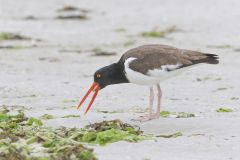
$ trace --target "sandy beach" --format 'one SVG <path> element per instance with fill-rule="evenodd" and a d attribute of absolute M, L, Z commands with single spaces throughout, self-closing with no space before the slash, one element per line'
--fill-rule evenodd
<path fill-rule="evenodd" d="M 119 119 L 128 123 L 140 126 L 144 133 L 158 135 L 180 132 L 184 135 L 176 138 L 160 138 L 132 143 L 122 141 L 102 146 L 90 146 L 99 160 L 231 160 L 240 160 L 240 154 L 240 70 L 240 30 L 240 10 L 240 1 L 235 0 L 207 1 L 187 0 L 183 1 L 151 0 L 147 1 L 141 0 L 104 0 L 100 1 L 94 0 L 83 1 L 71 0 L 55 0 L 47 1 L 27 0 L 23 1 L 11 0 L 6 1 L 0 0 L 0 32 L 8 32 L 21 34 L 32 39 L 8 41 L 0 41 L 0 105 L 17 106 L 26 106 L 26 115 L 38 117 L 46 113 L 57 117 L 43 122 L 47 125 L 52 126 L 81 127 L 87 124 L 106 120 Z M 117 61 L 126 50 L 145 44 L 164 44 L 174 46 L 179 48 L 195 50 L 220 55 L 220 65 L 200 65 L 186 71 L 179 76 L 160 83 L 163 91 L 162 111 L 194 113 L 196 117 L 184 118 L 167 117 L 142 123 L 131 120 L 147 113 L 149 88 L 132 84 L 125 84 L 109 86 L 101 91 L 88 114 L 84 116 L 84 111 L 87 103 L 78 111 L 75 107 L 93 81 L 92 74 L 99 68 Z M 144 37 L 141 33 L 157 29 L 161 30 L 174 29 L 162 37 Z M 58 11 L 66 5 L 72 5 L 82 10 L 67 13 Z M 84 17 L 60 19 L 60 16 L 80 14 Z M 230 108 L 234 112 L 224 113 L 215 112 L 220 108 Z M 69 114 L 79 114 L 81 118 L 60 118 Z M 99 51 L 115 53 L 112 55 L 96 55 Z"/>

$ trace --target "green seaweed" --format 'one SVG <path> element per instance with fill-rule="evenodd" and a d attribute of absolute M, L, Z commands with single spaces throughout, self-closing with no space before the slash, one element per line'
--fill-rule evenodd
<path fill-rule="evenodd" d="M 137 126 L 134 127 L 126 123 L 123 123 L 119 120 L 114 120 L 110 121 L 104 121 L 99 123 L 95 123 L 90 125 L 87 125 L 84 129 L 85 133 L 77 135 L 78 139 L 81 141 L 94 144 L 105 145 L 108 143 L 111 143 L 121 141 L 135 142 L 146 139 L 148 137 L 141 135 L 142 131 L 141 132 Z"/>
<path fill-rule="evenodd" d="M 186 118 L 195 117 L 195 114 L 191 113 L 181 112 L 177 114 L 176 118 Z"/>
<path fill-rule="evenodd" d="M 142 131 L 140 130 L 138 126 L 133 126 L 129 124 L 121 122 L 120 120 L 116 120 L 106 121 L 95 123 L 88 125 L 83 128 L 69 128 L 63 127 L 57 128 L 44 126 L 41 120 L 33 117 L 27 118 L 23 111 L 18 111 L 18 113 L 14 115 L 8 114 L 8 110 L 3 110 L 0 114 L 0 155 L 2 159 L 12 159 L 17 157 L 18 159 L 49 160 L 63 160 L 71 158 L 71 159 L 90 160 L 95 160 L 96 158 L 94 154 L 92 149 L 87 148 L 82 145 L 85 143 L 103 145 L 120 141 L 137 142 L 141 140 L 149 139 L 150 137 L 142 135 Z M 34 154 L 37 152 L 39 154 Z"/>
<path fill-rule="evenodd" d="M 143 32 L 141 35 L 144 37 L 148 37 L 161 38 L 165 37 L 165 33 L 160 31 L 150 31 L 148 32 Z"/>
<path fill-rule="evenodd" d="M 0 34 L 0 41 L 7 40 L 27 40 L 31 39 L 31 38 L 19 35 L 20 34 L 11 33 L 7 32 L 3 32 L 1 33 Z"/>
<path fill-rule="evenodd" d="M 119 120 L 115 120 L 99 122 L 88 125 L 83 128 L 49 127 L 44 126 L 43 122 L 39 119 L 32 117 L 29 118 L 25 116 L 24 112 L 20 110 L 15 115 L 9 114 L 9 110 L 6 108 L 0 110 L 0 157 L 3 159 L 20 159 L 47 160 L 67 160 L 65 159 L 95 160 L 96 158 L 94 154 L 92 149 L 87 148 L 82 144 L 86 143 L 96 145 L 103 145 L 120 141 L 136 142 L 147 139 L 152 139 L 153 137 L 142 135 L 142 132 L 138 126 L 133 126 L 129 124 L 123 122 Z M 43 119 L 47 119 L 52 116 L 47 114 L 45 114 L 39 118 Z M 67 117 L 71 117 L 73 115 L 66 115 Z M 74 115 L 74 117 L 79 116 L 80 115 Z"/>
<path fill-rule="evenodd" d="M 27 122 L 26 124 L 30 126 L 42 126 L 43 124 L 41 120 L 31 117 L 30 117 Z"/>
<path fill-rule="evenodd" d="M 170 113 L 169 111 L 161 111 L 160 113 L 160 117 L 161 116 L 165 118 L 169 117 Z"/>
<path fill-rule="evenodd" d="M 66 99 L 61 102 L 66 103 L 75 103 L 79 101 L 75 99 L 74 99 Z"/>
<path fill-rule="evenodd" d="M 165 118 L 169 117 L 170 115 L 174 115 L 174 117 L 179 118 L 188 118 L 195 117 L 195 114 L 191 113 L 181 112 L 177 113 L 177 112 L 162 111 L 160 112 L 160 116 L 161 116 Z"/>
<path fill-rule="evenodd" d="M 1 159 L 21 159 L 45 160 L 63 160 L 69 159 L 91 160 L 96 160 L 95 156 L 92 149 L 89 149 L 83 146 L 80 141 L 75 140 L 67 133 L 73 129 L 45 127 L 41 121 L 41 120 L 32 117 L 28 119 L 21 110 L 15 115 L 11 115 L 7 113 L 0 112 L 0 153 Z M 82 131 L 79 129 L 75 129 L 76 134 Z M 39 154 L 35 154 L 37 149 Z"/>
<path fill-rule="evenodd" d="M 84 142 L 90 143 L 94 144 L 105 145 L 108 143 L 111 143 L 120 141 L 124 140 L 125 141 L 132 142 L 136 142 L 144 139 L 143 136 L 139 136 L 135 134 L 131 133 L 130 132 L 117 129 L 112 128 L 112 129 L 107 130 L 99 132 L 89 132 L 83 135 L 81 140 Z"/>
<path fill-rule="evenodd" d="M 131 126 L 130 124 L 124 123 L 119 120 L 112 120 L 110 121 L 105 121 L 85 126 L 85 127 L 80 131 L 76 129 L 69 130 L 68 135 L 73 139 L 77 141 L 79 141 L 92 144 L 106 145 L 107 143 L 111 143 L 121 141 L 135 142 L 149 138 L 150 137 L 144 136 L 143 137 L 142 133 L 137 126 Z"/>
<path fill-rule="evenodd" d="M 155 28 L 151 31 L 146 32 L 142 32 L 141 36 L 142 35 L 144 37 L 160 38 L 163 38 L 168 34 L 179 31 L 179 29 L 175 26 L 171 26 L 166 28 L 162 30 L 161 30 L 157 27 Z"/>
<path fill-rule="evenodd" d="M 129 133 L 128 131 L 124 131 L 115 129 L 112 129 L 104 131 L 98 133 L 96 138 L 95 143 L 102 145 L 104 145 L 108 143 L 111 143 L 123 140 L 131 142 L 136 142 L 140 140 L 141 138 L 138 136 L 134 134 Z"/>
<path fill-rule="evenodd" d="M 219 108 L 215 111 L 218 112 L 233 112 L 233 110 L 232 109 L 224 108 Z"/>
<path fill-rule="evenodd" d="M 72 114 L 68 115 L 62 116 L 62 118 L 79 118 L 81 116 L 79 115 L 75 115 Z"/>
<path fill-rule="evenodd" d="M 49 114 L 45 114 L 40 117 L 40 118 L 44 120 L 53 119 L 54 117 L 54 116 Z"/>

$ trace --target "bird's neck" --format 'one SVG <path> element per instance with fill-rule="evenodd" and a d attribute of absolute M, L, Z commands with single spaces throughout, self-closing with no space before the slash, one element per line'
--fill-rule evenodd
<path fill-rule="evenodd" d="M 124 70 L 124 66 L 119 63 L 113 63 L 112 66 L 113 66 L 112 71 L 112 75 L 111 73 L 112 79 L 112 84 L 126 83 L 130 83 L 129 82 L 125 75 Z"/>

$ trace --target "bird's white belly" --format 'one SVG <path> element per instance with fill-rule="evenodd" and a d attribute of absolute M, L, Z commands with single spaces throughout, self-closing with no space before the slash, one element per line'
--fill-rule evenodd
<path fill-rule="evenodd" d="M 161 81 L 158 78 L 147 76 L 141 73 L 135 71 L 128 68 L 127 70 L 125 67 L 126 76 L 130 83 L 132 83 L 142 85 L 152 85 L 157 84 Z"/>
<path fill-rule="evenodd" d="M 126 76 L 130 83 L 132 83 L 142 85 L 155 85 L 165 80 L 173 77 L 177 75 L 178 75 L 186 69 L 177 69 L 172 71 L 168 71 L 162 67 L 164 69 L 159 69 L 149 70 L 146 75 L 139 72 L 133 70 L 129 68 L 129 63 L 137 58 L 128 58 L 125 62 L 125 70 Z M 170 66 L 165 65 L 168 67 L 177 67 L 180 65 L 176 64 L 176 66 L 172 65 Z"/>

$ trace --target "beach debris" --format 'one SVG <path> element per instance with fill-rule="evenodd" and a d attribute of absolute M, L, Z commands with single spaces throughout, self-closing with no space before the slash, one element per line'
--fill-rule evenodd
<path fill-rule="evenodd" d="M 171 116 L 177 118 L 188 118 L 195 117 L 195 114 L 191 113 L 183 112 L 177 112 L 179 113 L 176 112 L 162 111 L 160 112 L 160 116 L 166 118 Z"/>
<path fill-rule="evenodd" d="M 0 45 L 0 49 L 6 49 L 17 50 L 21 49 L 34 48 L 38 46 L 35 44 L 31 45 Z"/>
<path fill-rule="evenodd" d="M 90 51 L 93 52 L 93 56 L 110 56 L 117 55 L 117 53 L 115 52 L 103 51 L 102 49 L 98 48 L 94 48 Z"/>
<path fill-rule="evenodd" d="M 56 17 L 56 19 L 67 20 L 84 20 L 88 19 L 87 15 L 83 14 L 72 14 L 70 15 L 60 15 Z"/>
<path fill-rule="evenodd" d="M 231 100 L 239 100 L 240 98 L 236 97 L 231 97 Z"/>
<path fill-rule="evenodd" d="M 82 53 L 84 51 L 77 49 L 60 49 L 59 52 L 64 53 L 68 52 L 71 53 Z"/>
<path fill-rule="evenodd" d="M 210 80 L 212 78 L 210 76 L 207 76 L 203 77 L 200 78 L 199 76 L 196 80 L 199 81 L 203 81 Z"/>
<path fill-rule="evenodd" d="M 125 111 L 121 110 L 115 110 L 111 111 L 103 110 L 97 110 L 97 113 L 105 113 L 112 114 L 119 113 L 123 113 Z"/>
<path fill-rule="evenodd" d="M 39 57 L 38 60 L 41 61 L 55 62 L 59 62 L 61 60 L 59 58 L 55 57 Z"/>
<path fill-rule="evenodd" d="M 1 159 L 17 159 L 22 160 L 26 159 L 47 160 L 54 160 L 56 159 L 61 160 L 72 159 L 91 160 L 95 160 L 97 159 L 93 153 L 93 150 L 88 148 L 84 147 L 82 143 L 73 139 L 67 134 L 74 129 L 63 128 L 56 128 L 43 126 L 41 120 L 31 117 L 27 118 L 22 111 L 19 111 L 18 114 L 14 115 L 9 114 L 5 112 L 0 112 L 0 153 Z M 72 132 L 73 134 L 80 133 L 81 129 L 76 129 L 75 128 L 76 132 Z"/>
<path fill-rule="evenodd" d="M 218 112 L 233 112 L 233 110 L 228 108 L 221 108 L 223 107 L 219 108 L 215 111 Z"/>
<path fill-rule="evenodd" d="M 56 10 L 59 12 L 73 11 L 79 10 L 78 9 L 78 8 L 74 6 L 68 5 L 63 6 L 61 9 Z"/>
<path fill-rule="evenodd" d="M 84 9 L 80 8 L 70 5 L 66 5 L 61 8 L 57 10 L 57 11 L 59 15 L 55 17 L 55 19 L 66 20 L 86 20 L 90 18 L 87 15 L 88 12 L 91 12 L 87 9 Z"/>
<path fill-rule="evenodd" d="M 222 80 L 222 77 L 216 76 L 204 76 L 206 77 L 201 77 L 200 79 L 200 77 L 195 80 L 199 81 L 208 81 L 206 80 L 218 81 Z"/>
<path fill-rule="evenodd" d="M 222 87 L 218 88 L 212 91 L 215 92 L 228 90 L 228 88 L 226 87 Z"/>
<path fill-rule="evenodd" d="M 0 114 L 0 153 L 1 157 L 8 159 L 12 156 L 23 157 L 23 159 L 39 159 L 43 158 L 48 159 L 67 159 L 70 157 L 75 157 L 75 159 L 81 159 L 83 155 L 86 159 L 83 160 L 95 160 L 96 158 L 93 153 L 93 150 L 83 146 L 84 143 L 103 145 L 120 141 L 137 142 L 141 140 L 150 139 L 150 137 L 142 134 L 143 133 L 138 126 L 131 125 L 123 122 L 119 120 L 115 120 L 99 122 L 88 125 L 83 128 L 50 127 L 44 126 L 43 122 L 39 119 L 32 117 L 26 117 L 23 111 L 19 111 L 18 114 L 14 115 L 9 114 L 8 109 L 2 107 Z M 45 114 L 43 117 L 48 119 L 49 115 Z"/>
<path fill-rule="evenodd" d="M 70 5 L 66 5 L 61 8 L 56 11 L 59 12 L 66 12 L 79 11 L 85 13 L 87 13 L 91 11 L 88 9 L 79 8 L 75 6 Z"/>
<path fill-rule="evenodd" d="M 53 119 L 54 119 L 54 116 L 49 114 L 45 114 L 41 116 L 40 119 L 46 120 Z"/>
<path fill-rule="evenodd" d="M 119 120 L 113 120 L 109 121 L 105 121 L 98 123 L 91 124 L 85 127 L 84 130 L 87 131 L 85 134 L 80 134 L 80 140 L 84 142 L 102 145 L 106 145 L 107 143 L 111 143 L 119 141 L 122 141 L 135 142 L 146 139 L 146 136 L 144 136 L 143 137 L 142 132 L 138 126 L 133 126 L 129 124 L 123 122 Z"/>
<path fill-rule="evenodd" d="M 23 18 L 25 20 L 38 20 L 40 19 L 32 15 L 29 15 Z"/>
<path fill-rule="evenodd" d="M 160 116 L 165 118 L 168 117 L 169 117 L 170 113 L 169 111 L 161 111 L 160 114 Z"/>
<path fill-rule="evenodd" d="M 65 99 L 61 102 L 66 103 L 74 103 L 78 102 L 78 99 Z"/>
<path fill-rule="evenodd" d="M 30 40 L 33 39 L 26 36 L 21 35 L 16 33 L 5 32 L 1 32 L 0 35 L 0 41 L 9 40 Z"/>
<path fill-rule="evenodd" d="M 126 29 L 124 28 L 117 28 L 113 31 L 118 32 L 126 32 Z"/>
<path fill-rule="evenodd" d="M 195 114 L 191 113 L 181 112 L 177 114 L 176 118 L 186 118 L 195 117 Z"/>
<path fill-rule="evenodd" d="M 222 45 L 207 45 L 208 48 L 212 48 L 223 49 L 227 49 L 232 48 L 234 47 L 228 44 L 224 44 Z"/>
<path fill-rule="evenodd" d="M 144 37 L 161 38 L 163 38 L 168 34 L 175 32 L 180 31 L 176 26 L 170 26 L 170 27 L 163 29 L 158 28 L 160 27 L 156 27 L 151 31 L 142 32 L 141 35 Z"/>
<path fill-rule="evenodd" d="M 236 52 L 240 52 L 240 48 L 235 48 L 234 51 Z"/>
<path fill-rule="evenodd" d="M 61 118 L 80 118 L 80 115 L 69 114 L 69 115 L 62 116 Z"/>
<path fill-rule="evenodd" d="M 163 135 L 158 135 L 155 137 L 169 138 L 176 138 L 180 136 L 184 136 L 183 135 L 181 132 L 177 132 L 173 134 Z"/>
<path fill-rule="evenodd" d="M 196 134 L 191 134 L 187 136 L 189 137 L 202 136 L 205 136 L 205 134 L 199 133 L 194 133 Z"/>

